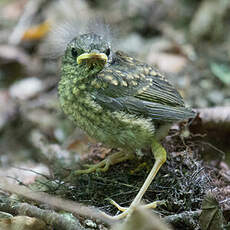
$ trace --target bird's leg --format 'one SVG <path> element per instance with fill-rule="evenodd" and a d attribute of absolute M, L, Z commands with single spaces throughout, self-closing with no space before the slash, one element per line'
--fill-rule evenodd
<path fill-rule="evenodd" d="M 120 219 L 126 216 L 130 216 L 135 208 L 135 207 L 139 205 L 142 198 L 152 181 L 155 177 L 160 168 L 164 163 L 166 160 L 166 152 L 164 148 L 158 141 L 154 139 L 151 147 L 155 158 L 155 162 L 154 165 L 145 181 L 137 195 L 134 199 L 129 208 L 125 208 L 118 205 L 116 202 L 112 201 L 112 205 L 113 204 L 120 210 L 124 212 L 122 214 L 113 217 L 106 214 L 104 214 L 108 217 L 117 220 L 115 219 Z M 147 208 L 154 208 L 158 205 L 157 204 L 162 203 L 162 201 L 156 201 L 144 206 Z"/>
<path fill-rule="evenodd" d="M 118 151 L 120 152 L 115 153 L 103 160 L 97 164 L 89 164 L 83 165 L 88 169 L 78 170 L 74 171 L 73 175 L 85 174 L 97 171 L 101 171 L 104 172 L 108 170 L 110 166 L 127 160 L 133 159 L 136 156 L 132 153 L 127 153 L 123 151 Z"/>

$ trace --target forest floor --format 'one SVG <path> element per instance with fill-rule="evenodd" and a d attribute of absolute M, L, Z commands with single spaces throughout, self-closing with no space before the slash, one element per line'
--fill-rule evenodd
<path fill-rule="evenodd" d="M 209 230 L 230 229 L 230 78 L 230 3 L 226 1 L 212 1 L 146 0 L 139 2 L 117 0 L 112 3 L 104 0 L 72 1 L 16 0 L 8 1 L 0 0 L 0 177 L 0 229 L 10 230 L 20 225 L 24 229 L 109 229 L 111 225 L 115 229 L 151 229 L 166 229 L 155 224 L 160 216 L 160 222 L 167 223 L 174 229 Z M 143 150 L 143 157 L 113 165 L 107 172 L 99 172 L 74 176 L 68 182 L 66 179 L 74 169 L 82 168 L 85 163 L 95 164 L 118 150 L 110 149 L 90 139 L 63 114 L 58 101 L 57 87 L 60 76 L 60 59 L 57 54 L 61 51 L 60 37 L 47 42 L 52 27 L 60 26 L 70 22 L 79 20 L 74 31 L 81 31 L 81 28 L 98 17 L 103 18 L 111 26 L 114 36 L 114 50 L 121 50 L 159 69 L 179 91 L 185 100 L 186 105 L 198 112 L 196 118 L 188 122 L 173 124 L 168 135 L 161 141 L 168 154 L 166 163 L 162 167 L 143 198 L 145 204 L 159 199 L 166 202 L 149 213 L 137 209 L 137 218 L 118 226 L 100 214 L 99 209 L 113 216 L 120 212 L 109 202 L 111 198 L 123 206 L 129 206 L 148 174 L 154 162 L 154 157 L 149 149 Z M 149 215 L 157 215 L 156 222 L 147 221 Z"/>

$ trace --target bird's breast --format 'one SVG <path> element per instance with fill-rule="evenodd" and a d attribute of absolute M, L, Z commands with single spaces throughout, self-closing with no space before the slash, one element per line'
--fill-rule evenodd
<path fill-rule="evenodd" d="M 98 141 L 102 142 L 110 147 L 117 147 L 129 149 L 139 149 L 147 146 L 150 144 L 155 132 L 155 127 L 151 120 L 140 117 L 120 111 L 111 111 L 102 107 L 102 106 L 96 103 L 95 99 L 95 95 L 88 91 L 87 90 L 87 86 L 79 84 L 69 84 L 64 81 L 60 81 L 58 91 L 59 89 L 59 98 L 61 106 L 64 112 L 82 129 L 90 136 Z"/>

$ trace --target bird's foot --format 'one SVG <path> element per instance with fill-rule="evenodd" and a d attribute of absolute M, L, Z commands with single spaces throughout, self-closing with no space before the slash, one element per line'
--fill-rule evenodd
<path fill-rule="evenodd" d="M 93 165 L 94 164 L 86 164 L 83 166 L 87 168 L 82 170 L 77 170 L 73 172 L 74 175 L 85 174 L 87 174 L 93 172 L 104 172 L 108 170 L 110 166 L 127 160 L 133 159 L 136 156 L 132 153 L 128 153 L 121 151 L 116 153 L 115 153 L 98 163 Z"/>
<path fill-rule="evenodd" d="M 131 204 L 130 207 L 123 207 L 116 203 L 115 201 L 111 200 L 110 199 L 110 203 L 114 205 L 116 208 L 122 212 L 121 214 L 114 216 L 109 215 L 103 212 L 102 213 L 105 217 L 114 220 L 118 220 L 127 217 L 131 216 L 133 212 L 137 206 L 136 204 Z M 153 209 L 155 208 L 159 205 L 164 205 L 167 203 L 164 201 L 155 201 L 146 205 L 140 205 L 144 208 L 148 208 L 146 209 L 153 208 Z"/>

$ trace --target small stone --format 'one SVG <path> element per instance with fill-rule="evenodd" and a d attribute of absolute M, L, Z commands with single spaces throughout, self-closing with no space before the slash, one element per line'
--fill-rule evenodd
<path fill-rule="evenodd" d="M 11 97 L 20 99 L 21 100 L 26 100 L 36 95 L 44 89 L 42 88 L 44 88 L 41 80 L 35 77 L 30 77 L 32 78 L 27 78 L 19 81 L 13 84 L 10 88 L 9 92 Z"/>
<path fill-rule="evenodd" d="M 85 225 L 91 228 L 97 228 L 97 224 L 91 220 L 89 219 L 88 219 L 84 221 Z"/>
<path fill-rule="evenodd" d="M 212 82 L 207 80 L 202 80 L 200 81 L 200 85 L 203 89 L 207 89 L 208 90 L 212 88 Z"/>
<path fill-rule="evenodd" d="M 152 52 L 147 55 L 147 62 L 156 66 L 162 71 L 169 73 L 178 73 L 184 69 L 187 64 L 187 59 L 181 55 L 175 54 L 170 54 L 162 52 Z"/>
<path fill-rule="evenodd" d="M 211 91 L 208 95 L 208 99 L 212 102 L 216 104 L 218 104 L 222 103 L 222 102 L 224 98 L 223 94 L 220 92 L 216 90 Z"/>

